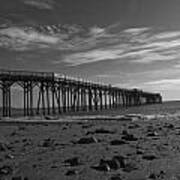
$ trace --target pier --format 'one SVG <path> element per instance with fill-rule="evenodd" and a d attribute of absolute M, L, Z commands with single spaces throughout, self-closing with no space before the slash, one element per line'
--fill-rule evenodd
<path fill-rule="evenodd" d="M 162 98 L 160 94 L 154 93 L 145 92 L 141 90 L 137 89 L 125 89 L 106 84 L 102 84 L 86 80 L 66 76 L 61 74 L 50 72 L 41 72 L 19 71 L 0 70 L 0 87 L 2 95 L 2 117 L 10 117 L 12 114 L 12 87 L 16 86 L 23 91 L 21 99 L 23 100 L 23 112 L 24 116 L 45 115 L 51 115 L 62 114 L 70 112 L 76 112 L 83 111 L 87 112 L 92 111 L 101 111 L 104 109 L 112 109 L 124 107 L 137 106 L 148 104 L 162 103 Z M 38 92 L 35 98 L 35 88 Z"/>

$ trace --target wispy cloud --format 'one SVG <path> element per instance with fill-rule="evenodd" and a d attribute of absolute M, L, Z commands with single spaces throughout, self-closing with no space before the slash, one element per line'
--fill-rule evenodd
<path fill-rule="evenodd" d="M 45 9 L 49 10 L 53 9 L 54 5 L 54 4 L 53 0 L 24 0 L 24 3 L 31 6 L 35 7 L 39 9 Z"/>
<path fill-rule="evenodd" d="M 93 44 L 90 37 L 87 42 L 87 47 L 89 42 L 91 49 L 87 51 L 78 53 L 78 52 L 71 53 L 70 55 L 64 55 L 63 61 L 75 66 L 88 63 L 92 63 L 97 61 L 110 60 L 117 60 L 121 61 L 125 59 L 130 63 L 151 63 L 161 61 L 169 61 L 179 59 L 180 55 L 177 50 L 180 49 L 180 32 L 153 32 L 151 28 L 144 27 L 142 28 L 132 28 L 116 32 L 115 30 L 112 34 L 112 29 L 107 27 L 102 30 L 98 29 L 97 37 L 93 40 Z"/>
<path fill-rule="evenodd" d="M 124 33 L 132 34 L 133 35 L 137 35 L 141 34 L 145 32 L 147 32 L 151 29 L 148 27 L 145 27 L 141 28 L 131 28 L 124 30 Z"/>
<path fill-rule="evenodd" d="M 172 79 L 162 79 L 154 81 L 144 82 L 146 83 L 139 85 L 142 87 L 140 88 L 146 89 L 150 89 L 157 92 L 162 92 L 175 91 L 180 90 L 180 79 L 175 79 L 176 78 Z"/>
<path fill-rule="evenodd" d="M 180 64 L 175 64 L 173 67 L 177 69 L 179 69 L 180 68 Z"/>
<path fill-rule="evenodd" d="M 94 26 L 89 28 L 84 28 L 78 25 L 57 25 L 43 25 L 32 27 L 8 27 L 0 29 L 0 46 L 12 49 L 12 50 L 21 51 L 42 48 L 50 50 L 56 50 L 61 52 L 61 57 L 52 62 L 56 64 L 59 63 L 64 62 L 71 66 L 78 66 L 84 64 L 108 60 L 125 61 L 129 63 L 136 63 L 141 64 L 177 60 L 180 56 L 180 31 L 156 31 L 153 29 L 148 27 L 130 28 L 124 30 L 120 28 L 118 24 L 105 27 Z M 36 1 L 39 2 L 49 2 L 51 1 Z"/>
<path fill-rule="evenodd" d="M 101 61 L 107 60 L 111 60 L 118 59 L 120 54 L 121 54 L 125 51 L 122 49 L 109 49 L 109 50 L 105 48 L 106 49 L 101 48 L 103 49 L 97 49 L 89 50 L 85 52 L 80 52 L 74 53 L 71 55 L 64 55 L 63 60 L 65 62 L 70 64 L 68 65 L 75 66 L 83 64 L 91 63 Z M 58 61 L 55 62 L 58 63 Z"/>
<path fill-rule="evenodd" d="M 20 50 L 20 51 L 37 48 L 43 48 L 48 46 L 49 45 L 53 45 L 57 43 L 59 38 L 48 35 L 43 34 L 32 30 L 26 31 L 24 29 L 16 27 L 9 27 L 11 28 L 1 29 L 0 32 L 0 46 L 6 47 L 9 48 L 16 50 Z"/>
<path fill-rule="evenodd" d="M 146 85 L 159 85 L 166 84 L 164 85 L 171 84 L 178 84 L 179 86 L 180 82 L 180 79 L 164 79 L 160 80 L 154 81 L 143 83 Z"/>

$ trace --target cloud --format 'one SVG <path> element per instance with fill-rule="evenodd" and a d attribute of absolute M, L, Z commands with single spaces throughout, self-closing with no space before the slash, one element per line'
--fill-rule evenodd
<path fill-rule="evenodd" d="M 124 33 L 127 33 L 133 35 L 137 35 L 141 34 L 150 30 L 150 28 L 148 27 L 143 27 L 141 28 L 131 28 L 124 30 Z"/>
<path fill-rule="evenodd" d="M 49 10 L 53 9 L 54 5 L 54 2 L 51 0 L 24 0 L 24 3 L 31 6 L 35 7 L 39 9 L 45 9 Z"/>
<path fill-rule="evenodd" d="M 153 36 L 153 37 L 155 40 L 159 39 L 157 40 L 163 39 L 161 40 L 166 39 L 168 39 L 180 37 L 180 32 L 178 31 L 175 31 L 171 32 L 163 32 Z"/>
<path fill-rule="evenodd" d="M 159 80 L 150 82 L 146 82 L 145 85 L 161 85 L 165 84 L 165 85 L 169 84 L 180 85 L 180 79 L 161 79 L 163 80 Z"/>
<path fill-rule="evenodd" d="M 159 61 L 168 61 L 176 59 L 176 56 L 174 55 L 167 55 L 169 56 L 165 55 L 162 55 L 157 53 L 151 52 L 152 53 L 147 53 L 143 55 L 134 57 L 133 63 L 144 63 L 146 64 Z"/>
<path fill-rule="evenodd" d="M 89 51 L 87 47 L 86 52 L 74 52 L 69 55 L 64 55 L 63 61 L 74 66 L 80 65 L 82 64 L 93 63 L 97 61 L 110 60 L 117 60 L 121 61 L 125 59 L 130 63 L 139 63 L 143 64 L 159 62 L 164 61 L 170 61 L 178 59 L 180 56 L 178 49 L 180 50 L 180 32 L 175 31 L 169 32 L 153 32 L 151 28 L 146 27 L 138 28 L 132 28 L 121 31 L 121 30 L 116 32 L 115 29 L 112 34 L 112 29 L 107 27 L 108 28 L 97 28 L 93 29 L 92 34 L 97 34 L 97 36 L 94 40 L 93 38 L 86 39 L 86 48 L 89 44 Z"/>
<path fill-rule="evenodd" d="M 120 54 L 124 51 L 120 49 L 111 49 L 108 51 L 109 50 L 99 49 L 97 50 L 93 50 L 85 52 L 82 52 L 74 53 L 71 55 L 67 55 L 63 57 L 63 61 L 70 64 L 71 66 L 75 66 L 79 65 L 84 64 L 95 62 L 101 61 L 108 60 L 118 59 L 119 57 L 118 53 L 119 54 Z M 57 63 L 58 63 L 58 61 L 54 62 Z"/>
<path fill-rule="evenodd" d="M 99 35 L 98 36 L 102 34 L 104 37 L 105 33 L 105 29 L 103 28 L 101 28 L 97 26 L 90 28 L 90 34 L 93 36 Z"/>
<path fill-rule="evenodd" d="M 180 90 L 180 79 L 162 79 L 154 81 L 146 82 L 143 84 L 141 84 L 141 87 L 144 89 L 150 89 L 157 92 L 164 92 L 175 91 Z"/>
<path fill-rule="evenodd" d="M 25 29 L 16 27 L 8 27 L 10 28 L 1 29 L 0 32 L 0 46 L 1 46 L 21 51 L 31 49 L 40 48 L 44 48 L 48 46 L 49 45 L 53 45 L 57 43 L 58 42 L 58 38 L 40 33 L 37 32 L 32 30 L 28 31 L 25 31 Z"/>
<path fill-rule="evenodd" d="M 148 27 L 141 27 L 125 29 L 121 29 L 119 24 L 102 27 L 94 26 L 89 28 L 85 28 L 79 25 L 65 25 L 57 24 L 55 25 L 42 25 L 30 27 L 20 27 L 16 26 L 1 28 L 0 31 L 0 46 L 17 51 L 25 51 L 37 49 L 48 49 L 47 53 L 55 50 L 61 52 L 60 60 L 55 59 L 52 63 L 56 64 L 64 62 L 71 66 L 78 66 L 83 64 L 99 62 L 99 61 L 116 60 L 130 63 L 143 64 L 177 60 L 180 56 L 180 31 L 158 31 Z M 48 3 L 51 1 L 43 1 Z"/>
<path fill-rule="evenodd" d="M 173 67 L 177 69 L 179 69 L 180 68 L 180 64 L 175 64 Z"/>

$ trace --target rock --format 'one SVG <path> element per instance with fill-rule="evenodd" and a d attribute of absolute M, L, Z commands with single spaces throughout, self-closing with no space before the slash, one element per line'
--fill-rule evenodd
<path fill-rule="evenodd" d="M 7 151 L 9 148 L 7 144 L 8 143 L 0 142 L 0 151 Z"/>
<path fill-rule="evenodd" d="M 144 154 L 144 150 L 140 149 L 137 149 L 136 154 L 140 155 L 143 154 Z"/>
<path fill-rule="evenodd" d="M 111 171 L 112 170 L 116 170 L 120 168 L 120 164 L 118 160 L 117 159 L 113 159 L 111 160 L 106 160 L 105 163 L 107 163 Z"/>
<path fill-rule="evenodd" d="M 151 179 L 156 179 L 158 177 L 153 173 L 151 173 L 148 178 Z"/>
<path fill-rule="evenodd" d="M 165 172 L 164 171 L 160 171 L 160 173 L 156 174 L 155 173 L 151 173 L 148 178 L 151 179 L 156 179 L 154 180 L 159 179 L 164 179 L 165 175 Z"/>
<path fill-rule="evenodd" d="M 146 135 L 150 137 L 158 136 L 158 133 L 155 131 L 151 132 L 150 132 Z"/>
<path fill-rule="evenodd" d="M 43 118 L 46 120 L 58 120 L 58 117 L 52 116 L 48 116 L 48 115 Z"/>
<path fill-rule="evenodd" d="M 19 126 L 18 131 L 24 131 L 25 129 L 25 127 L 23 126 Z"/>
<path fill-rule="evenodd" d="M 96 129 L 95 132 L 97 134 L 114 134 L 116 132 L 104 129 L 100 128 L 102 129 Z"/>
<path fill-rule="evenodd" d="M 165 124 L 164 127 L 170 129 L 174 129 L 174 125 L 172 124 Z"/>
<path fill-rule="evenodd" d="M 107 172 L 111 170 L 109 164 L 108 165 L 107 161 L 104 160 L 100 160 L 100 164 L 98 166 L 94 166 L 91 168 L 93 168 L 100 171 L 107 171 Z"/>
<path fill-rule="evenodd" d="M 109 160 L 105 160 L 101 159 L 99 165 L 95 167 L 92 167 L 95 169 L 101 171 L 105 171 L 116 170 L 120 168 L 124 168 L 125 166 L 125 158 L 122 156 L 114 156 L 113 158 Z"/>
<path fill-rule="evenodd" d="M 0 175 L 7 175 L 11 174 L 13 170 L 12 169 L 10 166 L 6 165 L 5 165 L 1 167 L 0 170 Z"/>
<path fill-rule="evenodd" d="M 110 143 L 110 144 L 115 146 L 116 145 L 120 145 L 127 144 L 125 141 L 121 140 L 112 140 Z"/>
<path fill-rule="evenodd" d="M 127 130 L 123 130 L 122 133 L 122 135 L 128 135 L 129 134 Z"/>
<path fill-rule="evenodd" d="M 124 116 L 122 117 L 121 117 L 117 120 L 124 121 L 132 121 L 134 119 L 132 117 Z"/>
<path fill-rule="evenodd" d="M 128 129 L 135 129 L 141 127 L 137 124 L 132 124 L 128 126 Z"/>
<path fill-rule="evenodd" d="M 14 156 L 10 154 L 7 154 L 5 157 L 5 158 L 10 159 L 14 159 Z"/>
<path fill-rule="evenodd" d="M 118 176 L 113 176 L 109 179 L 112 180 L 122 180 L 122 178 L 117 175 Z"/>
<path fill-rule="evenodd" d="M 129 141 L 137 141 L 139 139 L 133 136 L 135 135 L 131 134 L 127 134 L 123 136 L 122 139 Z"/>
<path fill-rule="evenodd" d="M 108 130 L 101 128 L 100 129 L 96 129 L 96 130 L 92 132 L 93 131 L 88 131 L 86 134 L 86 135 L 91 134 L 113 134 L 116 132 Z"/>
<path fill-rule="evenodd" d="M 82 138 L 77 141 L 78 144 L 87 144 L 96 143 L 99 141 L 94 137 L 91 137 L 87 138 Z"/>
<path fill-rule="evenodd" d="M 125 165 L 125 169 L 124 167 L 123 171 L 128 172 L 130 172 L 137 169 L 136 164 L 132 163 L 128 163 Z"/>
<path fill-rule="evenodd" d="M 0 151 L 6 151 L 7 149 L 6 145 L 2 143 L 0 143 Z"/>
<path fill-rule="evenodd" d="M 76 175 L 77 173 L 77 171 L 75 170 L 68 170 L 65 175 L 68 176 Z"/>
<path fill-rule="evenodd" d="M 120 165 L 120 168 L 124 168 L 126 163 L 126 158 L 123 156 L 114 156 L 113 159 L 118 161 Z"/>
<path fill-rule="evenodd" d="M 22 180 L 24 179 L 20 176 L 16 176 L 18 177 L 12 177 L 12 180 Z"/>
<path fill-rule="evenodd" d="M 155 159 L 157 159 L 157 157 L 156 156 L 152 154 L 153 155 L 149 154 L 151 155 L 146 155 L 142 156 L 143 159 L 151 161 Z"/>
<path fill-rule="evenodd" d="M 54 145 L 54 140 L 53 140 L 49 138 L 47 139 L 45 139 L 42 143 L 42 147 L 53 147 Z"/>
<path fill-rule="evenodd" d="M 73 157 L 75 158 L 68 159 L 64 161 L 64 163 L 69 165 L 70 166 L 77 166 L 81 163 L 80 162 L 78 157 Z"/>

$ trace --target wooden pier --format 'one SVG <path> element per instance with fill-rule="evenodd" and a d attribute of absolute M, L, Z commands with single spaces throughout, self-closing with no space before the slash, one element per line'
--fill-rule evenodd
<path fill-rule="evenodd" d="M 63 113 L 85 111 L 85 112 L 94 111 L 100 111 L 104 109 L 109 109 L 149 104 L 162 103 L 162 98 L 160 94 L 145 92 L 141 90 L 135 89 L 124 89 L 105 84 L 101 84 L 89 81 L 85 81 L 80 79 L 69 77 L 55 73 L 47 72 L 38 72 L 20 71 L 16 71 L 0 70 L 0 88 L 2 92 L 2 116 L 6 117 L 10 117 L 12 114 L 12 95 L 11 91 L 13 85 L 19 86 L 23 91 L 23 108 L 24 116 L 32 116 L 37 114 L 48 115 L 62 114 Z M 37 103 L 34 102 L 34 88 L 38 89 Z"/>

